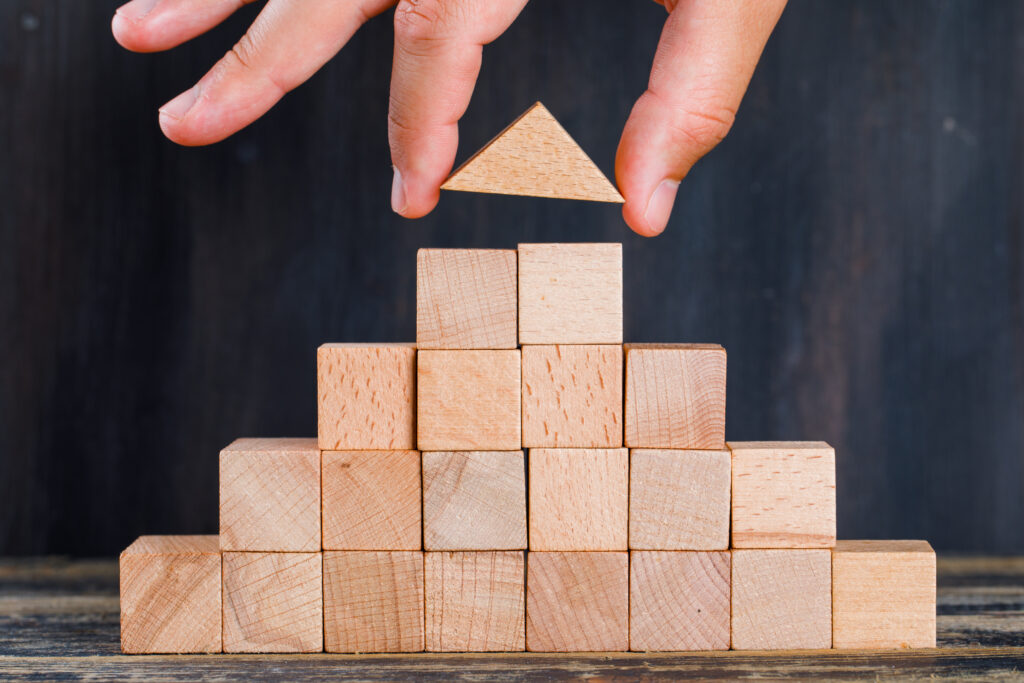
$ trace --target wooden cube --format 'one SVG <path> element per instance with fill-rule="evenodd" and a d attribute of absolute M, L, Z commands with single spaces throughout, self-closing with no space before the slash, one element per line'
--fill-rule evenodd
<path fill-rule="evenodd" d="M 626 377 L 625 382 L 625 442 L 628 447 L 706 450 L 720 450 L 725 447 L 726 383 L 727 356 L 724 347 L 712 344 L 627 344 L 625 348 Z"/>
<path fill-rule="evenodd" d="M 421 468 L 419 451 L 323 451 L 323 549 L 328 550 L 421 550 Z"/>
<path fill-rule="evenodd" d="M 520 394 L 521 386 L 520 350 L 500 350 L 420 351 L 418 355 L 418 411 L 417 432 L 420 451 L 520 450 L 521 446 Z"/>
<path fill-rule="evenodd" d="M 350 551 L 346 552 L 325 552 L 323 560 L 324 584 L 324 642 L 326 651 L 347 653 L 418 652 L 424 650 L 424 553 L 417 551 L 377 552 Z"/>
<path fill-rule="evenodd" d="M 936 554 L 926 541 L 865 541 L 838 541 L 832 553 L 833 617 L 833 647 L 838 648 L 880 649 L 885 648 L 931 648 L 936 646 Z"/>
<path fill-rule="evenodd" d="M 543 344 L 621 344 L 623 340 L 623 296 L 622 245 L 617 243 L 594 244 L 519 244 L 519 340 L 522 345 Z"/>
<path fill-rule="evenodd" d="M 526 519 L 526 483 L 525 460 L 523 451 L 493 452 L 429 452 L 423 454 L 423 541 L 426 550 L 514 550 L 527 548 Z"/>
<path fill-rule="evenodd" d="M 513 349 L 518 347 L 517 314 L 517 259 L 515 250 L 453 249 L 420 249 L 417 254 L 417 347 L 421 349 Z"/>
<path fill-rule="evenodd" d="M 732 454 L 732 548 L 827 548 L 835 545 L 836 528 L 835 457 L 834 448 L 823 442 L 729 442 Z"/>
<path fill-rule="evenodd" d="M 319 652 L 323 650 L 323 594 L 321 553 L 284 553 L 224 552 L 223 557 L 223 629 L 224 651 L 252 653 Z"/>
<path fill-rule="evenodd" d="M 524 597 L 525 559 L 523 551 L 498 551 L 494 552 L 425 552 L 425 613 L 426 650 L 432 652 L 487 652 L 522 651 L 525 647 L 525 604 Z"/>
<path fill-rule="evenodd" d="M 142 536 L 121 553 L 119 564 L 121 650 L 125 653 L 207 653 L 222 651 L 221 598 L 221 559 L 217 536 Z"/>
<path fill-rule="evenodd" d="M 622 446 L 623 372 L 622 346 L 617 345 L 545 345 L 541 346 L 524 346 L 522 350 L 522 383 L 523 443 L 524 447 L 584 447 L 617 448 Z"/>
<path fill-rule="evenodd" d="M 732 552 L 732 648 L 736 650 L 828 649 L 832 643 L 831 550 L 791 550 L 771 549 L 767 550 L 736 550 Z"/>
<path fill-rule="evenodd" d="M 731 468 L 731 456 L 728 450 L 714 451 L 633 449 L 630 454 L 629 544 L 631 549 L 650 550 L 724 550 L 729 548 Z"/>
<path fill-rule="evenodd" d="M 627 552 L 529 552 L 527 571 L 527 651 L 536 652 L 623 651 L 629 648 L 629 561 Z"/>
<path fill-rule="evenodd" d="M 238 439 L 220 452 L 219 489 L 220 549 L 232 551 L 276 551 L 315 552 L 321 549 L 320 503 L 321 485 L 320 451 L 316 439 Z"/>
<path fill-rule="evenodd" d="M 415 410 L 416 352 L 414 344 L 324 344 L 317 351 L 318 405 L 318 428 L 319 444 L 322 450 L 410 450 L 415 448 Z"/>
<path fill-rule="evenodd" d="M 654 551 L 631 551 L 630 556 L 630 649 L 636 651 L 655 651 L 728 650 L 730 645 L 731 576 L 731 554 L 726 552 Z"/>
<path fill-rule="evenodd" d="M 529 548 L 538 551 L 614 551 L 627 549 L 628 517 L 628 453 L 626 449 L 530 449 L 529 454 Z"/>

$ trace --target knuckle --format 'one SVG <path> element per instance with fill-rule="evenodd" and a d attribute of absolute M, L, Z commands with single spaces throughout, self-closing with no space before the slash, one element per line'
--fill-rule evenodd
<path fill-rule="evenodd" d="M 680 135 L 699 148 L 708 150 L 718 145 L 727 135 L 731 129 L 736 115 L 736 108 L 714 103 L 706 103 L 698 106 L 685 107 L 677 109 L 676 115 L 672 117 L 672 128 Z"/>
<path fill-rule="evenodd" d="M 448 10 L 444 0 L 400 0 L 396 8 L 394 22 L 396 37 L 409 42 L 427 41 L 437 37 L 441 32 L 447 20 Z"/>

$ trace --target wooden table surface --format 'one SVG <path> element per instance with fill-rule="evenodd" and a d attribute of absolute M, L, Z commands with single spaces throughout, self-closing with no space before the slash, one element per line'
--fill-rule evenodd
<path fill-rule="evenodd" d="M 597 677 L 607 679 L 699 677 L 705 679 L 779 676 L 845 678 L 899 675 L 915 678 L 1024 679 L 1024 558 L 939 558 L 938 649 L 911 651 L 842 651 L 763 653 L 735 652 L 680 654 L 615 653 L 578 655 L 281 655 L 123 656 L 119 651 L 117 561 L 73 561 L 56 558 L 0 561 L 0 679 L 179 680 L 320 680 L 481 679 L 493 677 L 511 681 L 529 678 Z"/>

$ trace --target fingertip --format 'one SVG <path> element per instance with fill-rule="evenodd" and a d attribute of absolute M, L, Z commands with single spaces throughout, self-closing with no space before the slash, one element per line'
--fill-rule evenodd
<path fill-rule="evenodd" d="M 435 208 L 439 201 L 439 187 L 437 183 L 427 182 L 404 174 L 395 166 L 392 188 L 391 201 L 393 211 L 403 217 L 413 219 L 422 217 L 428 214 Z"/>

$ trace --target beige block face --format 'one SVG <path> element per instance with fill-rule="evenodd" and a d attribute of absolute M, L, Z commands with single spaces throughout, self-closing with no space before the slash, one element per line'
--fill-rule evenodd
<path fill-rule="evenodd" d="M 515 250 L 420 249 L 417 254 L 417 347 L 421 349 L 513 349 L 518 347 L 517 286 L 517 259 Z"/>
<path fill-rule="evenodd" d="M 617 243 L 592 244 L 519 244 L 519 340 L 521 345 L 544 344 L 621 344 L 623 340 L 623 298 L 622 245 Z"/>
<path fill-rule="evenodd" d="M 322 450 L 415 450 L 415 412 L 416 350 L 414 344 L 324 344 L 317 351 L 318 398 L 318 427 L 319 444 Z"/>
<path fill-rule="evenodd" d="M 528 447 L 583 447 L 616 448 L 622 446 L 623 372 L 623 358 L 621 345 L 549 345 L 545 346 L 525 346 L 522 350 L 522 376 L 523 446 Z"/>
<path fill-rule="evenodd" d="M 529 454 L 529 539 L 530 551 L 614 551 L 627 549 L 628 515 L 628 452 L 624 449 L 530 449 Z"/>
<path fill-rule="evenodd" d="M 833 448 L 824 442 L 729 442 L 732 454 L 732 548 L 828 548 L 835 545 L 836 528 L 835 456 Z"/>
<path fill-rule="evenodd" d="M 321 549 L 320 507 L 321 482 L 320 453 L 316 439 L 239 439 L 220 452 L 220 498 L 220 549 L 231 551 L 264 551 L 315 552 Z"/>
<path fill-rule="evenodd" d="M 888 648 L 930 648 L 936 646 L 936 555 L 926 541 L 838 541 L 832 554 L 833 590 L 833 647 L 840 648 L 883 649 Z"/>

